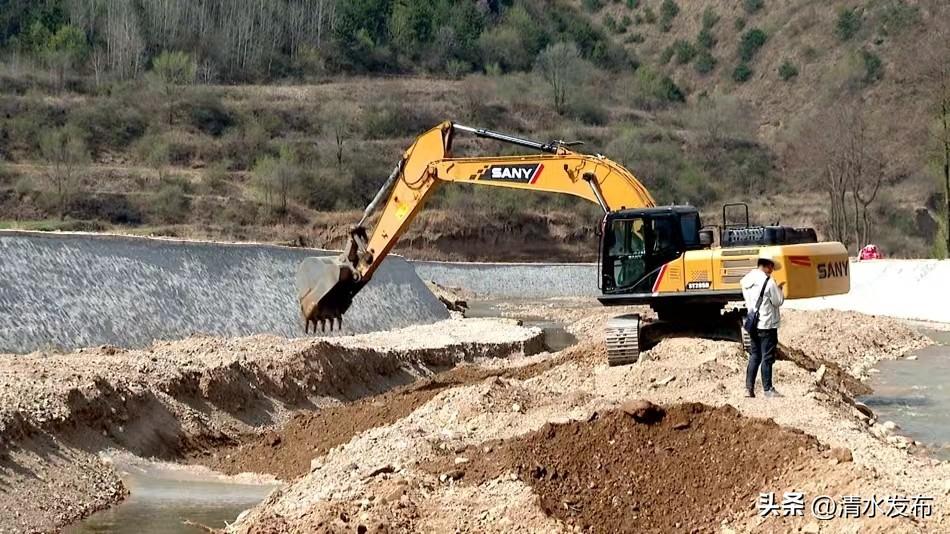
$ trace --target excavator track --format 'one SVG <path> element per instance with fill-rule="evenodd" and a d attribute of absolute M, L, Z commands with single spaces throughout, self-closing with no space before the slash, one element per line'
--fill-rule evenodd
<path fill-rule="evenodd" d="M 606 327 L 606 339 L 608 362 L 609 366 L 617 366 L 630 364 L 638 362 L 640 355 L 640 329 L 641 319 L 639 314 L 628 314 L 611 318 Z"/>

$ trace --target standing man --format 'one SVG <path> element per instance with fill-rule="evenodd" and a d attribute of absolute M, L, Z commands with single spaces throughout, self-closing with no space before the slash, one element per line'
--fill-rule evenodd
<path fill-rule="evenodd" d="M 784 302 L 783 288 L 786 282 L 776 283 L 772 277 L 773 273 L 780 270 L 781 266 L 768 252 L 760 253 L 757 262 L 757 268 L 751 271 L 741 279 L 740 284 L 747 310 L 751 313 L 758 308 L 759 318 L 755 332 L 750 332 L 751 344 L 745 384 L 745 397 L 750 398 L 755 397 L 754 391 L 756 376 L 760 366 L 765 397 L 778 397 L 782 396 L 774 389 L 772 382 L 772 372 L 778 341 L 778 328 L 780 324 L 780 308 Z"/>

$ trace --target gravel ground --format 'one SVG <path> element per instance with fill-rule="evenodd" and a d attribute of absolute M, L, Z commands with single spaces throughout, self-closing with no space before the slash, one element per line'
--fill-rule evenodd
<path fill-rule="evenodd" d="M 366 431 L 315 461 L 311 473 L 273 494 L 232 528 L 238 532 L 330 532 L 362 526 L 369 531 L 553 532 L 570 530 L 545 513 L 537 493 L 516 472 L 472 485 L 465 484 L 465 450 L 480 450 L 490 456 L 486 443 L 511 441 L 550 424 L 590 420 L 592 414 L 616 409 L 632 398 L 644 398 L 667 407 L 695 401 L 715 407 L 731 405 L 744 417 L 767 419 L 815 437 L 820 444 L 817 455 L 808 462 L 772 473 L 760 491 L 782 492 L 796 487 L 810 495 L 934 495 L 934 517 L 921 523 L 894 519 L 836 520 L 818 525 L 809 518 L 758 518 L 749 495 L 747 509 L 726 509 L 718 522 L 722 531 L 791 531 L 854 532 L 858 531 L 945 532 L 950 527 L 947 492 L 950 470 L 946 464 L 925 457 L 913 444 L 857 412 L 846 397 L 826 379 L 787 360 L 776 364 L 776 384 L 786 397 L 746 399 L 742 396 L 745 361 L 736 343 L 693 338 L 665 338 L 637 365 L 607 368 L 599 331 L 608 313 L 592 307 L 589 315 L 569 328 L 583 335 L 579 344 L 557 355 L 563 361 L 544 372 L 524 379 L 493 377 L 473 385 L 445 390 L 398 422 Z M 787 314 L 783 343 L 819 362 L 839 363 L 847 370 L 881 359 L 897 357 L 927 342 L 892 319 L 831 312 L 818 317 L 795 313 Z M 449 455 L 460 471 L 436 475 L 423 467 Z M 706 461 L 700 453 L 667 468 L 689 470 L 691 461 Z M 536 307 L 532 310 L 557 319 L 558 308 Z M 849 449 L 850 453 L 842 460 L 831 448 Z M 839 343 L 827 342 L 829 332 L 837 332 Z M 577 317 L 576 306 L 569 306 L 569 316 Z M 828 325 L 828 332 L 817 329 L 818 324 Z"/>
<path fill-rule="evenodd" d="M 543 344 L 540 331 L 503 320 L 463 319 L 351 337 L 286 339 L 270 336 L 230 339 L 195 337 L 179 341 L 156 343 L 146 349 L 126 350 L 106 346 L 63 354 L 0 355 L 0 497 L 0 533 L 54 529 L 115 501 L 125 492 L 112 470 L 97 459 L 100 451 L 116 449 L 143 457 L 176 460 L 193 451 L 237 441 L 288 419 L 295 412 L 351 401 L 426 377 L 463 361 L 539 352 Z"/>

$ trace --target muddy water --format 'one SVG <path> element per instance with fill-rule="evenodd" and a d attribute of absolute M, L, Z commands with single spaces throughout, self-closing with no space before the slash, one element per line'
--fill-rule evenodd
<path fill-rule="evenodd" d="M 932 338 L 937 344 L 915 352 L 916 359 L 880 362 L 870 384 L 875 393 L 862 399 L 877 415 L 881 421 L 893 421 L 901 427 L 900 433 L 923 443 L 929 447 L 935 457 L 950 461 L 950 330 L 921 329 L 923 333 Z"/>
<path fill-rule="evenodd" d="M 525 315 L 521 314 L 514 316 L 505 313 L 506 304 L 512 303 L 513 299 L 485 299 L 469 302 L 469 307 L 465 314 L 466 317 L 477 318 L 491 318 L 506 317 L 521 320 L 524 326 L 541 328 L 544 338 L 544 342 L 548 351 L 553 352 L 560 351 L 577 343 L 576 337 L 566 331 L 563 324 L 538 316 Z"/>
<path fill-rule="evenodd" d="M 207 532 L 202 526 L 220 529 L 233 522 L 240 513 L 262 501 L 277 485 L 228 479 L 209 470 L 189 468 L 166 464 L 143 462 L 139 460 L 119 467 L 123 481 L 130 491 L 130 496 L 120 504 L 95 514 L 65 531 L 71 534 L 105 533 L 116 534 L 136 534 L 144 532 L 163 534 L 187 534 Z"/>

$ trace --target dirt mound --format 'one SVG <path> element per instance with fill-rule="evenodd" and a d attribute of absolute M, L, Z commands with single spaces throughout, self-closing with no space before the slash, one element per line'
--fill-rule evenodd
<path fill-rule="evenodd" d="M 714 408 L 694 403 L 673 406 L 657 424 L 641 424 L 622 410 L 595 415 L 591 420 L 561 424 L 545 424 L 540 430 L 512 440 L 472 448 L 459 455 L 470 460 L 458 467 L 453 456 L 435 464 L 434 469 L 463 479 L 465 484 L 478 484 L 513 474 L 531 485 L 540 498 L 542 510 L 566 523 L 591 532 L 678 532 L 687 524 L 696 531 L 717 527 L 720 521 L 748 508 L 753 496 L 780 474 L 803 465 L 819 455 L 816 439 L 797 431 L 783 428 L 771 421 L 745 418 L 730 406 Z"/>
<path fill-rule="evenodd" d="M 783 323 L 779 331 L 780 341 L 788 346 L 800 349 L 811 358 L 836 362 L 856 378 L 866 378 L 869 369 L 882 359 L 896 359 L 915 349 L 930 345 L 932 341 L 915 331 L 905 323 L 895 319 L 858 313 L 829 310 L 813 311 L 783 310 Z"/>
<path fill-rule="evenodd" d="M 306 474 L 311 470 L 311 460 L 320 458 L 332 449 L 371 429 L 394 423 L 408 415 L 444 390 L 476 383 L 491 377 L 499 377 L 523 380 L 536 376 L 570 359 L 575 354 L 571 350 L 521 367 L 489 368 L 465 365 L 443 372 L 433 377 L 374 396 L 341 405 L 326 407 L 317 411 L 299 413 L 277 430 L 269 432 L 242 445 L 221 448 L 215 451 L 205 450 L 191 460 L 230 475 L 249 472 L 270 474 L 284 480 L 290 480 Z"/>

